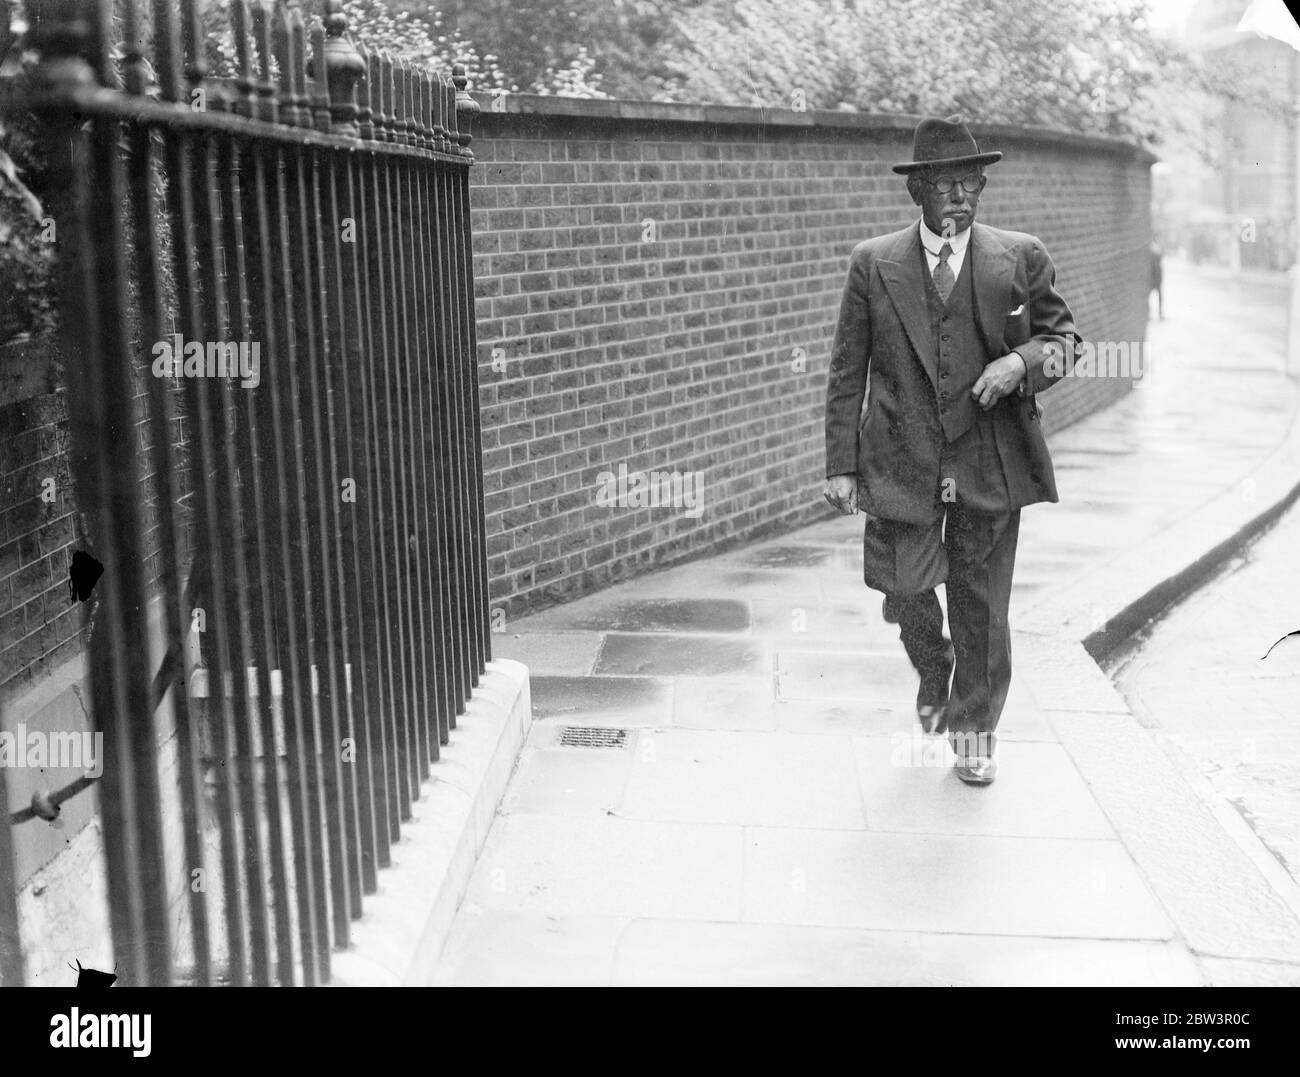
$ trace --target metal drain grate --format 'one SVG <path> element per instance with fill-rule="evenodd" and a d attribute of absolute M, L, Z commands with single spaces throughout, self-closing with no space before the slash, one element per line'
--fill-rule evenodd
<path fill-rule="evenodd" d="M 566 726 L 560 732 L 559 745 L 592 748 L 619 748 L 626 747 L 628 730 L 621 728 Z"/>

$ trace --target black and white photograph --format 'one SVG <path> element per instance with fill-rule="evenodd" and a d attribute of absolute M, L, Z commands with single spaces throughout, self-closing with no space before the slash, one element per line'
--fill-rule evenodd
<path fill-rule="evenodd" d="M 872 1019 L 923 1034 L 939 1008 L 1035 1006 L 1097 1056 L 1257 1052 L 1274 1034 L 1263 1009 L 1300 979 L 1300 28 L 1279 0 L 0 0 L 0 987 L 112 988 L 90 999 L 24 991 L 33 1044 L 161 1060 L 201 1019 L 155 987 L 400 988 L 338 995 L 351 1012 L 421 1012 L 481 988 L 870 988 Z M 1030 1058 L 1031 1039 L 986 1032 L 954 1052 Z M 222 1011 L 267 1021 L 270 1003 L 227 991 Z"/>

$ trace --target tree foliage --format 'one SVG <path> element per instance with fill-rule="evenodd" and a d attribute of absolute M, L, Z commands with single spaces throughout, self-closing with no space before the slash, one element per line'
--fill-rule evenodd
<path fill-rule="evenodd" d="M 1222 55 L 1208 61 L 1189 54 L 1149 28 L 1148 0 L 979 0 L 629 0 L 441 0 L 442 16 L 430 15 L 424 0 L 387 0 L 393 8 L 452 27 L 481 46 L 491 45 L 496 74 L 479 88 L 529 89 L 546 93 L 911 114 L 961 112 L 973 121 L 1031 124 L 1124 137 L 1155 146 L 1166 132 L 1181 126 L 1179 101 L 1192 93 L 1261 103 L 1264 108 L 1289 115 L 1285 89 Z M 365 0 L 369 8 L 384 8 L 384 0 Z"/>
<path fill-rule="evenodd" d="M 378 0 L 344 0 L 343 6 L 352 38 L 449 72 L 455 64 L 462 64 L 476 87 L 482 89 L 518 89 L 498 66 L 495 55 L 483 52 L 456 27 L 447 25 L 441 12 L 430 7 L 422 11 L 415 11 Z"/>
<path fill-rule="evenodd" d="M 560 93 L 573 96 L 603 96 L 595 64 L 580 37 L 564 38 L 575 42 L 562 48 L 548 47 L 539 52 L 540 62 L 516 55 L 508 70 L 498 62 L 502 41 L 508 46 L 517 39 L 504 33 L 481 35 L 483 22 L 461 18 L 456 3 L 447 4 L 445 12 L 432 4 L 397 0 L 345 0 L 343 5 L 352 38 L 448 71 L 456 64 L 464 65 L 472 86 L 480 90 L 505 90 L 515 92 Z M 508 26 L 527 33 L 535 15 L 528 11 L 517 11 Z M 477 42 L 492 42 L 493 52 L 485 51 Z M 554 23 L 562 37 L 568 24 Z"/>
<path fill-rule="evenodd" d="M 683 16 L 682 27 L 690 46 L 680 59 L 680 94 L 788 107 L 796 90 L 808 108 L 939 114 L 961 112 L 971 119 L 1045 125 L 1073 130 L 1151 137 L 1155 124 L 1147 106 L 1146 91 L 1157 77 L 1167 49 L 1145 29 L 1145 0 L 1077 0 L 1072 4 L 1040 4 L 1014 0 L 983 0 L 978 5 L 959 0 L 711 0 Z"/>
<path fill-rule="evenodd" d="M 698 4 L 697 0 L 514 0 L 440 0 L 445 20 L 476 41 L 489 43 L 514 83 L 544 92 L 556 92 L 562 83 L 579 96 L 607 95 L 624 98 L 663 98 L 677 83 L 674 59 L 686 44 L 678 26 L 683 13 Z M 572 73 L 588 70 L 591 74 L 575 87 Z M 419 8 L 419 0 L 405 0 L 405 6 Z"/>

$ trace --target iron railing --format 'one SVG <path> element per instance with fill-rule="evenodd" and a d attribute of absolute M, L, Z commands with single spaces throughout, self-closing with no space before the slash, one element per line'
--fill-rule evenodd
<path fill-rule="evenodd" d="M 451 78 L 351 43 L 339 2 L 309 21 L 298 2 L 231 4 L 236 77 L 214 78 L 206 62 L 201 5 L 193 0 L 46 0 L 29 4 L 35 80 L 6 106 L 40 116 L 54 189 L 44 192 L 58 225 L 61 352 L 66 362 L 74 482 L 88 548 L 103 565 L 88 629 L 89 698 L 105 749 L 99 791 L 114 949 L 120 983 L 321 984 L 411 811 L 410 807 L 490 656 L 468 203 L 469 123 L 477 110 L 458 67 Z M 12 903 L 0 893 L 0 933 L 15 929 Z"/>

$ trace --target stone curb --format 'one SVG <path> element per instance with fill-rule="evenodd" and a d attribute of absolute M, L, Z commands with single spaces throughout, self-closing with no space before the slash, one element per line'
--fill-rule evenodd
<path fill-rule="evenodd" d="M 1017 622 L 1017 629 L 1023 633 L 1078 639 L 1099 660 L 1116 652 L 1147 624 L 1204 582 L 1247 541 L 1271 525 L 1300 495 L 1300 410 L 1296 411 L 1283 443 L 1241 483 L 1196 509 L 1151 539 L 1124 551 L 1064 585 L 1044 593 Z"/>
<path fill-rule="evenodd" d="M 363 916 L 352 924 L 350 948 L 332 954 L 330 986 L 422 986 L 430 983 L 449 931 L 531 725 L 532 716 L 527 668 L 518 662 L 502 659 L 490 662 L 422 790 L 412 808 L 412 818 L 402 824 L 400 840 L 391 847 L 391 865 L 378 871 L 378 892 L 365 898 Z"/>
<path fill-rule="evenodd" d="M 1015 633 L 1016 666 L 1146 881 L 1198 958 L 1300 963 L 1300 888 L 1241 819 L 1232 813 L 1159 731 L 1144 728 L 1098 663 L 1120 651 L 1145 626 L 1197 588 L 1249 540 L 1271 525 L 1300 495 L 1300 414 L 1298 410 L 1281 445 L 1239 485 L 1224 491 L 1139 547 L 1122 551 L 1059 588 L 1044 593 L 1019 620 Z"/>

